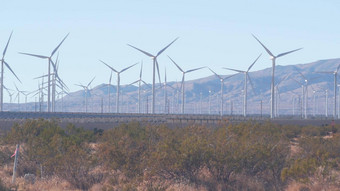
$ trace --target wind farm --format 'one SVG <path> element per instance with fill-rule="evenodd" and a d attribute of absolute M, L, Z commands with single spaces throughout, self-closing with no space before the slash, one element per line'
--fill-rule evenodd
<path fill-rule="evenodd" d="M 78 1 L 38 1 L 5 1 L 1 3 L 0 10 L 1 29 L 0 36 L 0 190 L 158 190 L 162 191 L 255 190 L 340 190 L 340 79 L 340 26 L 338 24 L 340 1 L 243 1 L 178 1 Z"/>
<path fill-rule="evenodd" d="M 186 71 L 169 56 L 168 67 L 173 67 L 182 73 L 181 82 L 167 82 L 166 72 L 164 85 L 161 80 L 157 58 L 179 38 L 174 40 L 154 55 L 128 44 L 131 47 L 148 56 L 152 59 L 152 83 L 148 84 L 142 77 L 143 69 L 142 62 L 140 65 L 139 78 L 128 77 L 132 82 L 122 86 L 120 74 L 127 71 L 138 63 L 126 67 L 119 71 L 102 60 L 98 60 L 110 69 L 110 76 L 109 83 L 90 88 L 94 78 L 86 85 L 75 84 L 83 89 L 84 93 L 79 94 L 70 92 L 65 82 L 60 77 L 58 73 L 59 63 L 59 54 L 54 62 L 52 57 L 70 34 L 67 34 L 49 56 L 19 52 L 18 56 L 25 55 L 36 57 L 48 60 L 48 74 L 33 79 L 43 79 L 47 77 L 47 84 L 42 80 L 38 90 L 27 91 L 26 102 L 20 104 L 19 95 L 24 93 L 15 86 L 17 93 L 15 99 L 18 103 L 5 103 L 6 107 L 2 106 L 3 111 L 16 112 L 26 111 L 31 112 L 56 112 L 56 105 L 62 101 L 63 111 L 67 112 L 114 113 L 148 113 L 155 114 L 159 113 L 201 115 L 218 115 L 222 117 L 228 117 L 240 115 L 244 117 L 267 116 L 272 119 L 280 117 L 296 119 L 300 116 L 294 100 L 285 102 L 280 100 L 290 100 L 291 95 L 298 93 L 299 86 L 294 85 L 290 82 L 289 86 L 285 87 L 286 91 L 279 90 L 278 85 L 286 81 L 292 81 L 302 87 L 302 94 L 300 102 L 300 113 L 304 113 L 304 119 L 319 118 L 328 118 L 328 104 L 333 104 L 333 118 L 337 120 L 337 74 L 340 64 L 333 60 L 336 65 L 334 71 L 316 71 L 311 74 L 313 78 L 305 77 L 309 75 L 300 69 L 296 69 L 299 65 L 292 65 L 295 70 L 275 71 L 275 59 L 297 51 L 302 48 L 275 55 L 256 37 L 252 35 L 270 56 L 272 61 L 270 87 L 268 87 L 268 79 L 263 84 L 255 76 L 253 81 L 249 76 L 250 71 L 261 56 L 259 55 L 246 71 L 232 68 L 228 66 L 221 68 L 238 73 L 234 74 L 218 74 L 206 65 Z M 321 91 L 316 84 L 313 89 L 313 98 L 308 97 L 308 86 L 312 79 L 318 79 L 317 84 L 330 82 L 322 78 L 326 74 L 334 74 L 334 90 L 328 89 L 327 93 L 333 94 L 333 102 L 327 102 L 325 109 L 316 109 L 316 103 L 320 105 L 321 100 L 316 100 L 315 93 Z M 185 74 L 205 69 L 207 75 L 195 80 L 185 82 Z M 209 71 L 220 80 L 220 89 L 211 82 L 208 86 L 198 82 L 207 79 L 213 81 Z M 12 37 L 12 32 L 8 40 L 3 53 L 2 64 L 8 68 L 19 82 L 19 78 L 8 65 L 4 58 L 10 41 Z M 275 85 L 275 75 L 285 72 L 287 77 L 279 76 L 280 82 Z M 238 74 L 244 74 L 243 88 L 240 88 L 240 78 Z M 27 102 L 27 96 L 34 93 L 34 102 Z M 278 108 L 280 104 L 289 105 L 291 109 L 286 108 L 282 111 Z M 308 106 L 309 99 L 313 99 L 313 109 Z M 117 77 L 116 84 L 111 84 L 113 75 Z M 127 95 L 125 100 L 119 98 L 122 92 Z M 249 96 L 247 85 L 249 81 L 251 88 L 251 93 Z M 62 91 L 62 97 L 56 100 L 57 93 Z M 156 69 L 160 83 L 155 82 Z M 113 102 L 115 106 L 115 111 L 110 110 Z M 261 99 L 261 110 L 258 110 L 259 101 Z M 152 98 L 151 102 L 148 101 L 149 93 Z M 184 88 L 188 82 L 190 89 Z M 73 100 L 83 100 L 82 104 Z M 44 101 L 44 95 L 47 95 L 47 102 Z M 298 82 L 298 78 L 302 78 L 303 82 Z M 232 88 L 236 82 L 238 88 Z M 92 95 L 90 91 L 99 91 Z M 83 94 L 84 98 L 75 98 Z M 144 92 L 143 99 L 141 94 L 142 88 Z M 138 88 L 132 85 L 138 83 Z M 181 93 L 181 99 L 179 99 L 178 93 Z M 42 106 L 47 105 L 46 111 Z M 112 97 L 111 92 L 117 94 Z M 270 97 L 267 95 L 270 88 Z M 242 94 L 243 101 L 239 100 Z M 13 95 L 7 90 L 9 96 Z M 92 100 L 87 100 L 90 95 Z M 129 99 L 134 96 L 139 98 Z M 105 86 L 107 91 L 102 90 Z M 37 105 L 41 106 L 39 111 Z M 25 111 L 19 108 L 26 108 Z M 163 87 L 163 92 L 159 89 Z M 168 96 L 178 96 L 172 98 Z M 105 112 L 103 108 L 108 108 Z M 287 79 L 288 74 L 291 78 Z M 1 87 L 5 88 L 3 83 Z M 263 71 L 255 71 L 258 73 Z"/>

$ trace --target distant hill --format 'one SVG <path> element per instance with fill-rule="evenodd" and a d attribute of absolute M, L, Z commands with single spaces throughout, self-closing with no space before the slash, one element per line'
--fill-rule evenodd
<path fill-rule="evenodd" d="M 317 72 L 328 71 L 335 71 L 340 63 L 340 59 L 328 59 L 305 64 L 283 66 L 277 65 L 275 73 L 275 84 L 279 83 L 278 88 L 279 92 L 278 96 L 278 114 L 293 114 L 293 104 L 295 114 L 301 113 L 302 88 L 300 84 L 305 84 L 304 80 L 297 70 L 301 72 L 308 80 L 308 113 L 313 115 L 315 106 L 315 113 L 323 115 L 326 109 L 325 90 L 328 90 L 328 112 L 331 116 L 333 110 L 334 82 L 334 78 L 332 74 L 322 74 Z M 207 77 L 202 78 L 185 82 L 186 107 L 185 113 L 208 113 L 209 109 L 209 89 L 211 92 L 211 113 L 215 114 L 219 112 L 220 80 L 207 69 Z M 270 97 L 271 68 L 260 70 L 249 73 L 255 89 L 251 89 L 251 85 L 248 81 L 248 114 L 260 114 L 261 100 L 263 100 L 263 114 L 269 114 L 270 110 Z M 241 114 L 243 103 L 244 74 L 238 74 L 225 81 L 224 88 L 224 114 Z M 112 85 L 110 87 L 106 84 L 102 84 L 95 87 L 88 92 L 88 112 L 95 112 L 108 112 L 108 90 L 110 90 L 111 96 L 111 112 L 115 110 L 116 86 Z M 181 101 L 180 82 L 167 82 L 173 88 L 167 87 L 168 104 L 164 110 L 164 90 L 160 88 L 160 84 L 157 84 L 157 96 L 156 109 L 157 113 L 170 112 L 179 112 Z M 85 111 L 85 93 L 82 89 L 76 92 L 72 92 L 57 101 L 57 110 L 60 111 L 63 104 L 63 111 L 71 111 L 78 112 Z M 137 112 L 138 102 L 138 87 L 131 85 L 121 85 L 121 112 L 129 112 L 133 113 Z M 147 109 L 151 111 L 151 85 L 142 85 L 141 98 L 142 102 L 141 107 L 142 112 L 146 112 Z M 21 110 L 27 109 L 32 111 L 36 107 L 34 103 L 28 103 L 27 106 L 21 104 Z M 17 110 L 18 106 L 15 104 L 5 104 L 5 109 Z M 202 102 L 202 107 L 199 105 Z"/>

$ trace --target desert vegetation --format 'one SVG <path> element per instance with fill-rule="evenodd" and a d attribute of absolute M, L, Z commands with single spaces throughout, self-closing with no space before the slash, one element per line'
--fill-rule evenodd
<path fill-rule="evenodd" d="M 276 125 L 269 122 L 260 124 L 252 121 L 233 125 L 225 121 L 215 127 L 209 127 L 193 125 L 182 127 L 168 127 L 164 125 L 142 125 L 138 123 L 123 124 L 118 127 L 103 131 L 99 129 L 86 130 L 70 124 L 65 128 L 61 128 L 56 120 L 42 120 L 28 120 L 21 124 L 14 125 L 9 132 L 2 132 L 0 143 L 0 190 L 6 190 L 10 188 L 21 188 L 27 190 L 67 189 L 82 190 L 232 190 L 297 190 L 301 189 L 312 190 L 330 190 L 340 187 L 339 167 L 340 157 L 340 136 L 337 132 L 338 126 L 324 126 L 320 127 L 310 126 L 300 126 Z M 12 174 L 13 158 L 10 158 L 19 142 L 20 152 L 17 174 L 19 178 L 14 186 L 10 183 Z M 36 175 L 36 184 L 24 183 L 22 177 L 28 173 Z"/>

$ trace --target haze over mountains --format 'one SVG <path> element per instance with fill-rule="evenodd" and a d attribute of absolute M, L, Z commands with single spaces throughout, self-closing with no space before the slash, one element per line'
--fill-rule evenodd
<path fill-rule="evenodd" d="M 333 97 L 334 75 L 318 73 L 324 71 L 335 71 L 340 63 L 340 58 L 334 59 L 320 60 L 315 62 L 304 64 L 281 66 L 277 64 L 275 74 L 275 84 L 279 83 L 278 87 L 279 93 L 276 97 L 278 101 L 278 114 L 293 114 L 293 105 L 295 115 L 300 114 L 301 112 L 302 89 L 301 84 L 306 84 L 303 78 L 296 70 L 300 71 L 308 81 L 308 113 L 313 116 L 315 108 L 315 115 L 324 115 L 326 107 L 325 90 L 328 90 L 328 113 L 332 115 L 333 107 Z M 185 82 L 185 90 L 186 100 L 185 113 L 209 113 L 209 89 L 211 92 L 210 98 L 211 110 L 211 114 L 219 114 L 220 81 L 209 69 L 205 69 L 207 77 L 202 78 Z M 263 70 L 248 72 L 255 88 L 253 89 L 248 81 L 248 114 L 260 114 L 261 110 L 261 100 L 263 101 L 262 106 L 262 110 L 263 114 L 269 114 L 270 110 L 270 96 L 271 68 L 267 68 Z M 238 74 L 225 81 L 224 88 L 224 114 L 242 114 L 243 102 L 244 74 Z M 156 105 L 156 113 L 179 113 L 181 105 L 181 91 L 180 93 L 181 82 L 173 82 L 168 82 L 169 87 L 167 89 L 168 103 L 164 110 L 164 92 L 163 88 L 157 90 Z M 108 112 L 108 84 L 101 84 L 92 88 L 88 93 L 88 112 Z M 62 99 L 57 100 L 57 111 L 61 111 L 74 112 L 85 112 L 85 91 L 80 90 L 75 92 L 71 92 Z M 123 113 L 136 113 L 138 110 L 138 87 L 133 85 L 121 85 L 121 107 L 120 111 Z M 141 93 L 141 111 L 146 113 L 151 110 L 151 86 L 143 85 Z M 116 85 L 110 85 L 111 101 L 111 112 L 115 111 Z M 20 104 L 20 110 L 39 111 L 39 104 L 31 103 L 26 104 L 28 105 Z M 10 104 L 6 103 L 4 110 L 17 111 L 19 108 L 17 104 Z M 223 74 L 224 70 L 215 71 L 218 75 Z M 41 107 L 43 111 L 46 111 L 46 105 Z M 131 81 L 135 81 L 138 77 L 136 75 L 135 79 L 131 77 Z M 162 83 L 164 83 L 164 74 L 162 77 Z M 314 105 L 314 95 L 316 100 Z M 242 68 L 234 68 L 244 70 Z M 156 87 L 160 87 L 159 83 Z"/>

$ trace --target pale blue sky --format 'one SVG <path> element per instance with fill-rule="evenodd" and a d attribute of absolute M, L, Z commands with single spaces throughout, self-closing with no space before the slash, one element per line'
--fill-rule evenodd
<path fill-rule="evenodd" d="M 340 13 L 340 1 L 330 0 L 268 1 L 270 0 L 246 1 L 232 1 L 170 0 L 166 1 L 146 0 L 124 0 L 119 1 L 111 0 L 92 1 L 68 0 L 52 1 L 33 0 L 29 1 L 9 1 L 1 2 L 0 11 L 0 52 L 2 52 L 11 31 L 14 31 L 6 57 L 7 61 L 23 82 L 19 84 L 6 68 L 5 85 L 13 89 L 13 81 L 22 89 L 31 91 L 37 88 L 37 81 L 33 78 L 47 73 L 47 61 L 18 54 L 18 52 L 27 52 L 37 54 L 49 55 L 66 34 L 71 33 L 60 49 L 60 75 L 72 91 L 79 90 L 75 83 L 87 83 L 96 75 L 93 86 L 103 83 L 108 83 L 110 72 L 107 67 L 97 60 L 101 59 L 119 70 L 127 66 L 143 60 L 144 64 L 144 80 L 151 84 L 152 64 L 149 58 L 126 45 L 128 43 L 154 54 L 177 37 L 181 38 L 159 57 L 162 80 L 164 79 L 164 67 L 168 72 L 168 81 L 181 80 L 181 74 L 169 60 L 166 55 L 170 56 L 185 70 L 197 67 L 208 66 L 220 74 L 230 74 L 230 72 L 220 68 L 227 67 L 238 69 L 246 69 L 261 52 L 263 55 L 254 67 L 253 71 L 270 67 L 271 63 L 267 54 L 251 35 L 253 33 L 275 54 L 302 47 L 302 50 L 277 60 L 277 65 L 286 65 L 306 63 L 322 59 L 336 58 L 340 57 L 340 27 L 339 23 Z M 122 74 L 121 79 L 122 85 L 135 81 L 139 73 L 140 65 Z M 203 70 L 186 75 L 187 80 L 195 79 L 211 75 L 210 70 Z M 7 93 L 5 101 L 9 100 Z"/>

